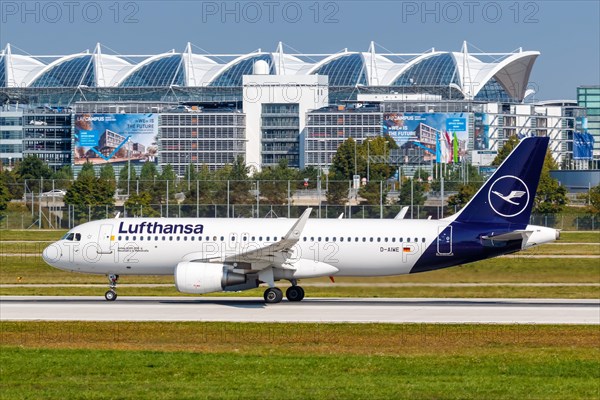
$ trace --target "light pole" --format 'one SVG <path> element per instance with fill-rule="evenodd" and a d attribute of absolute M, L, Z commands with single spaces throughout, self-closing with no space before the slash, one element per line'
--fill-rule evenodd
<path fill-rule="evenodd" d="M 367 138 L 368 151 L 367 160 L 367 183 L 370 183 L 370 138 Z"/>
<path fill-rule="evenodd" d="M 387 150 L 389 142 L 386 140 L 384 143 L 384 152 L 385 170 L 385 177 L 387 180 L 388 176 L 388 172 L 389 174 L 388 167 Z"/>
<path fill-rule="evenodd" d="M 323 152 L 321 148 L 321 143 L 325 143 L 325 139 L 318 139 L 319 144 L 318 165 L 317 187 L 318 201 L 318 218 L 321 218 L 321 184 L 322 178 L 321 173 L 322 175 L 321 153 L 323 153 L 324 149 Z"/>
<path fill-rule="evenodd" d="M 357 142 L 358 141 L 354 140 L 354 175 L 357 175 Z"/>

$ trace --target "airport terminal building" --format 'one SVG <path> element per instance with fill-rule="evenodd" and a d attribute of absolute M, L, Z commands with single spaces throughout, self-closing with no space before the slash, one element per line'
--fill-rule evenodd
<path fill-rule="evenodd" d="M 171 51 L 154 55 L 118 55 L 98 44 L 93 50 L 64 56 L 30 56 L 7 45 L 0 55 L 0 136 L 0 158 L 5 165 L 12 165 L 26 154 L 37 154 L 55 168 L 65 165 L 79 165 L 88 160 L 98 164 L 113 162 L 117 170 L 125 162 L 170 164 L 181 176 L 189 163 L 218 168 L 241 156 L 256 170 L 275 165 L 284 158 L 293 167 L 327 167 L 340 143 L 352 136 L 358 143 L 380 135 L 392 136 L 400 148 L 388 155 L 390 163 L 410 167 L 432 159 L 443 143 L 456 143 L 459 151 L 442 162 L 471 162 L 477 165 L 487 166 L 510 135 L 550 137 L 553 156 L 563 168 L 588 168 L 593 157 L 598 164 L 600 152 L 582 137 L 587 126 L 586 108 L 571 101 L 535 103 L 528 101 L 533 92 L 528 86 L 530 75 L 539 52 L 519 49 L 509 53 L 470 52 L 466 43 L 457 52 L 433 50 L 418 54 L 378 52 L 373 43 L 366 52 L 345 50 L 332 54 L 290 54 L 281 43 L 273 53 L 259 50 L 246 54 L 205 54 L 188 43 L 183 51 Z"/>

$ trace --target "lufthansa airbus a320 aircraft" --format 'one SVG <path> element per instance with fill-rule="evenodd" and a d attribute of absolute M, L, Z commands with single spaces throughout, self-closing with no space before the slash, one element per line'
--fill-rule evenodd
<path fill-rule="evenodd" d="M 267 303 L 279 303 L 284 294 L 276 285 L 276 281 L 287 280 L 292 283 L 285 294 L 289 301 L 302 301 L 305 291 L 297 284 L 299 279 L 327 276 L 388 276 L 430 271 L 512 253 L 559 238 L 557 229 L 528 225 L 549 138 L 536 137 L 524 139 L 464 208 L 451 217 L 438 220 L 419 220 L 309 219 L 310 207 L 297 220 L 281 219 L 250 219 L 118 218 L 88 222 L 72 229 L 62 239 L 43 250 L 43 258 L 48 264 L 66 271 L 108 275 L 110 288 L 105 294 L 106 300 L 115 300 L 117 279 L 121 275 L 173 275 L 176 287 L 181 292 L 199 294 L 223 291 L 237 291 L 255 288 L 264 283 L 268 285 L 263 297 Z"/>

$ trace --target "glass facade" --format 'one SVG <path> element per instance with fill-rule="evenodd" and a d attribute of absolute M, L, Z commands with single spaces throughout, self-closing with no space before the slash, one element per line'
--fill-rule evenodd
<path fill-rule="evenodd" d="M 95 86 L 94 68 L 92 55 L 84 55 L 64 61 L 56 65 L 52 68 L 46 71 L 29 86 L 37 88 L 64 87 L 71 87 L 86 86 L 91 87 Z"/>
<path fill-rule="evenodd" d="M 23 133 L 23 114 L 19 111 L 8 111 L 6 112 L 0 111 L 0 161 L 5 165 L 15 166 L 15 162 L 23 158 L 23 147 L 22 143 Z"/>
<path fill-rule="evenodd" d="M 390 86 L 437 86 L 448 87 L 450 83 L 459 84 L 459 79 L 455 62 L 453 56 L 449 54 L 439 54 L 424 59 L 418 63 L 412 66 L 398 77 Z"/>
<path fill-rule="evenodd" d="M 498 82 L 495 78 L 491 78 L 484 86 L 480 91 L 475 97 L 475 101 L 492 101 L 505 102 L 516 101 L 510 97 L 504 89 Z"/>
<path fill-rule="evenodd" d="M 160 165 L 171 164 L 178 175 L 184 176 L 186 167 L 191 163 L 199 166 L 206 165 L 211 169 L 215 170 L 233 162 L 237 156 L 245 156 L 245 115 L 238 112 L 209 112 L 205 113 L 193 113 L 161 114 L 159 120 L 158 161 Z"/>
<path fill-rule="evenodd" d="M 346 86 L 367 85 L 367 80 L 363 60 L 361 54 L 348 54 L 332 60 L 323 65 L 313 72 L 313 74 L 324 75 L 328 76 L 330 86 Z"/>
<path fill-rule="evenodd" d="M 600 159 L 600 86 L 583 86 L 577 88 L 577 102 L 580 107 L 585 107 L 587 112 L 587 130 L 594 138 L 594 159 Z"/>
<path fill-rule="evenodd" d="M 120 85 L 122 87 L 168 87 L 173 85 L 184 86 L 185 80 L 183 60 L 181 55 L 174 54 L 157 59 L 145 65 L 131 73 Z"/>
<path fill-rule="evenodd" d="M 24 114 L 23 139 L 23 156 L 34 155 L 41 159 L 46 161 L 51 168 L 58 169 L 65 165 L 70 165 L 72 158 L 72 136 L 71 132 L 72 126 L 72 116 L 68 113 L 53 114 L 47 113 L 42 114 Z"/>
<path fill-rule="evenodd" d="M 237 63 L 231 66 L 215 78 L 210 84 L 210 86 L 217 87 L 241 87 L 243 84 L 243 75 L 252 75 L 254 63 L 259 60 L 262 60 L 267 62 L 269 66 L 269 74 L 274 74 L 275 72 L 271 56 L 268 54 L 261 54 L 240 61 Z"/>
<path fill-rule="evenodd" d="M 360 144 L 369 137 L 381 136 L 383 113 L 377 109 L 368 112 L 355 110 L 317 110 L 308 113 L 306 126 L 307 132 L 305 146 L 305 166 L 324 167 L 330 165 L 339 146 L 350 137 Z"/>
<path fill-rule="evenodd" d="M 278 104 L 272 103 L 266 103 L 262 105 L 261 122 L 261 164 L 263 167 L 270 166 L 275 166 L 283 159 L 288 160 L 288 166 L 298 168 L 300 163 L 299 132 L 300 121 L 299 118 L 299 104 L 295 103 Z"/>
<path fill-rule="evenodd" d="M 0 87 L 6 87 L 6 74 L 5 61 L 5 57 L 3 56 L 1 57 L 0 58 Z"/>

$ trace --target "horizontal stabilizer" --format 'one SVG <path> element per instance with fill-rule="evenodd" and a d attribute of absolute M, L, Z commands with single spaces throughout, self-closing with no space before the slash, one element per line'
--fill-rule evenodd
<path fill-rule="evenodd" d="M 522 248 L 524 248 L 530 236 L 532 235 L 533 231 L 519 230 L 510 232 L 496 235 L 493 234 L 489 235 L 485 235 L 481 237 L 483 246 L 490 247 L 501 247 L 505 245 L 509 241 L 518 240 L 522 240 Z"/>

